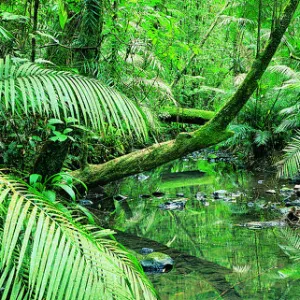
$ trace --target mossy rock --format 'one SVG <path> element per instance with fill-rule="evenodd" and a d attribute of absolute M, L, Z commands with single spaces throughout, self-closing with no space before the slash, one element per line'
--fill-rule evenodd
<path fill-rule="evenodd" d="M 152 253 L 145 255 L 144 258 L 140 262 L 145 272 L 152 273 L 163 273 L 170 272 L 173 268 L 174 262 L 172 258 L 168 255 L 163 253 L 157 252 L 152 252 Z"/>

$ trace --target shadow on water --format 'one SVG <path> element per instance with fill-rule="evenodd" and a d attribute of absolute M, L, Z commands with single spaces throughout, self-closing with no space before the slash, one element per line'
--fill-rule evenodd
<path fill-rule="evenodd" d="M 289 265 L 290 261 L 278 245 L 282 242 L 279 228 L 273 227 L 260 230 L 254 230 L 238 225 L 254 221 L 259 222 L 280 219 L 285 210 L 280 192 L 283 185 L 267 173 L 255 174 L 242 170 L 238 170 L 232 162 L 203 159 L 204 158 L 192 156 L 157 169 L 151 172 L 128 178 L 116 185 L 112 185 L 106 190 L 111 193 L 126 196 L 126 200 L 115 201 L 115 211 L 107 217 L 108 226 L 117 230 L 117 239 L 127 247 L 137 252 L 145 247 L 170 255 L 175 261 L 174 269 L 168 273 L 149 275 L 162 299 L 170 300 L 187 299 L 193 300 L 202 299 L 298 299 L 300 288 L 296 282 L 280 278 L 278 271 Z M 181 199 L 187 202 L 185 206 L 172 210 L 162 210 L 164 203 Z"/>
<path fill-rule="evenodd" d="M 174 272 L 169 274 L 162 274 L 166 277 L 170 276 L 171 278 L 175 276 L 182 277 L 186 277 L 187 275 L 191 275 L 191 277 L 195 277 L 200 276 L 208 283 L 221 295 L 223 299 L 241 299 L 240 295 L 233 288 L 226 279 L 226 275 L 228 275 L 233 271 L 214 263 L 188 254 L 166 246 L 157 242 L 146 238 L 142 238 L 134 235 L 123 232 L 117 232 L 116 239 L 125 246 L 137 252 L 139 252 L 141 248 L 145 247 L 154 249 L 157 252 L 161 252 L 169 255 L 176 263 L 176 268 Z M 152 275 L 153 277 L 158 275 Z M 180 297 L 180 294 L 176 295 Z"/>

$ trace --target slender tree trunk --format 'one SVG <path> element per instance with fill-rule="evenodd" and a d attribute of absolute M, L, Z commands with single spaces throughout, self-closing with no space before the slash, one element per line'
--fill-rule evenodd
<path fill-rule="evenodd" d="M 39 0 L 35 0 L 34 2 L 34 6 L 33 23 L 33 29 L 32 46 L 31 61 L 33 62 L 35 61 L 36 53 L 36 40 L 35 35 L 37 30 L 38 18 L 38 13 L 39 5 L 40 1 Z"/>
<path fill-rule="evenodd" d="M 258 0 L 258 16 L 257 23 L 258 21 L 257 34 L 257 46 L 256 57 L 258 57 L 260 52 L 260 47 L 261 31 L 261 25 L 262 9 L 262 0 Z"/>
<path fill-rule="evenodd" d="M 131 175 L 152 169 L 165 163 L 181 157 L 189 153 L 209 146 L 217 143 L 227 138 L 231 135 L 226 129 L 228 125 L 237 115 L 257 87 L 257 82 L 262 76 L 275 53 L 299 3 L 299 0 L 290 0 L 287 5 L 280 21 L 271 34 L 268 42 L 264 50 L 254 61 L 248 74 L 236 92 L 217 114 L 207 123 L 199 129 L 191 133 L 182 133 L 178 135 L 177 139 L 154 145 L 145 149 L 133 152 L 103 164 L 99 165 L 90 165 L 83 170 L 78 170 L 70 173 L 89 185 L 103 184 Z"/>

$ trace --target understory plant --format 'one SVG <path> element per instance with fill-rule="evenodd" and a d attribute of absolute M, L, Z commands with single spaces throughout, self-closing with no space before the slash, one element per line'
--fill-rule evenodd
<path fill-rule="evenodd" d="M 68 209 L 62 201 L 52 197 L 46 198 L 47 194 L 40 192 L 32 186 L 29 186 L 19 178 L 13 177 L 0 171 L 0 295 L 2 300 L 7 299 L 85 299 L 156 299 L 157 295 L 142 269 L 137 260 L 112 238 L 113 231 L 102 229 L 95 225 L 90 223 L 87 217 L 80 212 L 75 206 L 68 202 Z"/>

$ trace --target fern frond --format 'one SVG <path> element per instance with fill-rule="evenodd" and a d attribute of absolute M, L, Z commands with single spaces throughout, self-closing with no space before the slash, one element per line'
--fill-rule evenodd
<path fill-rule="evenodd" d="M 292 140 L 284 150 L 285 154 L 283 160 L 278 163 L 279 167 L 279 173 L 281 176 L 288 177 L 292 177 L 298 174 L 300 169 L 300 132 L 298 129 L 296 137 L 292 139 Z"/>
<path fill-rule="evenodd" d="M 146 138 L 147 134 L 146 124 L 140 112 L 130 100 L 118 93 L 113 89 L 105 86 L 96 80 L 67 72 L 43 69 L 36 65 L 28 62 L 21 64 L 15 63 L 8 57 L 4 60 L 0 58 L 0 114 L 4 118 L 10 115 L 23 117 L 24 116 L 40 115 L 60 119 L 72 117 L 92 128 L 100 131 L 104 135 L 111 131 L 113 127 L 117 127 L 124 135 L 127 131 L 130 135 L 134 132 L 139 137 Z"/>
<path fill-rule="evenodd" d="M 102 233 L 100 229 L 91 225 L 83 225 L 76 222 L 69 213 L 59 209 L 56 203 L 50 202 L 40 194 L 29 193 L 25 184 L 0 172 L 0 236 L 1 240 L 0 253 L 0 286 L 5 288 L 1 299 L 5 299 L 4 295 L 15 295 L 15 299 L 85 299 L 116 299 L 156 299 L 155 291 L 136 260 L 114 241 L 104 237 L 108 232 Z"/>

